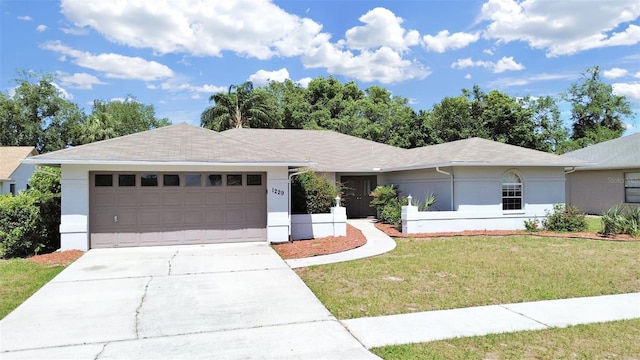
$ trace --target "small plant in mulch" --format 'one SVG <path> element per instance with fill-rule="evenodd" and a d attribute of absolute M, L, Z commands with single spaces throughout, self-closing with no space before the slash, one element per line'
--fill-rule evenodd
<path fill-rule="evenodd" d="M 526 220 L 525 219 L 524 224 L 526 231 L 531 232 L 537 232 L 542 230 L 539 220 L 535 217 L 532 219 Z"/>

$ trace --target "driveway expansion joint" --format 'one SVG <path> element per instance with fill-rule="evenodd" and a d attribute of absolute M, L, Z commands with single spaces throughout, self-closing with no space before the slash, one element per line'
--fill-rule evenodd
<path fill-rule="evenodd" d="M 521 316 L 525 318 L 529 319 L 546 327 L 547 328 L 552 328 L 553 326 L 547 324 L 540 321 L 536 319 L 514 310 L 509 308 L 508 305 L 497 305 L 511 312 Z"/>
<path fill-rule="evenodd" d="M 180 250 L 179 247 L 176 251 L 168 261 L 168 271 L 167 276 L 171 276 L 172 266 L 172 262 L 174 259 L 178 254 Z"/>
<path fill-rule="evenodd" d="M 99 351 L 94 358 L 94 360 L 98 360 L 105 350 L 106 346 L 110 343 L 108 341 L 106 344 L 105 342 L 101 350 L 100 349 L 100 353 Z"/>
<path fill-rule="evenodd" d="M 139 339 L 139 325 L 140 311 L 143 305 L 146 298 L 147 292 L 150 284 L 154 277 L 150 277 L 150 278 L 146 285 L 145 286 L 144 291 L 139 304 L 137 308 L 136 307 L 135 324 L 135 331 L 136 339 Z"/>

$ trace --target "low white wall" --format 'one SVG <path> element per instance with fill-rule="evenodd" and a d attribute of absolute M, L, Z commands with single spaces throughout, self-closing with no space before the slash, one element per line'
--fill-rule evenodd
<path fill-rule="evenodd" d="M 347 220 L 345 207 L 332 207 L 331 213 L 319 214 L 307 214 L 291 215 L 291 239 L 296 240 L 318 238 L 330 236 L 346 236 L 346 222 Z"/>
<path fill-rule="evenodd" d="M 511 214 L 483 212 L 479 213 L 456 211 L 432 211 L 420 212 L 416 206 L 402 206 L 402 234 L 408 234 L 446 232 L 458 232 L 468 230 L 520 230 L 525 229 L 524 225 L 524 221 L 536 218 L 541 222 L 546 218 L 544 212 L 535 214 L 527 213 L 517 213 Z"/>

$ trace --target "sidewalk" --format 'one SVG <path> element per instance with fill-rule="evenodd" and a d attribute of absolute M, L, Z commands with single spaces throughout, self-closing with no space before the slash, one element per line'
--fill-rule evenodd
<path fill-rule="evenodd" d="M 553 300 L 474 307 L 352 319 L 339 321 L 367 348 L 433 341 L 446 339 L 530 330 L 537 330 L 583 324 L 640 318 L 640 292 L 634 293 Z M 362 231 L 368 242 L 362 247 L 340 253 L 286 261 L 291 268 L 302 267 L 340 262 L 364 258 L 385 253 L 394 249 L 396 245 L 395 241 L 374 226 L 375 220 L 358 219 L 347 222 Z"/>
<path fill-rule="evenodd" d="M 459 337 L 464 337 L 530 330 L 537 330 L 583 324 L 640 318 L 640 293 L 624 294 L 554 300 L 455 309 L 343 320 L 342 323 L 365 347 L 370 348 L 392 345 L 434 341 Z"/>
<path fill-rule="evenodd" d="M 394 240 L 376 228 L 374 224 L 376 220 L 368 219 L 350 219 L 347 223 L 360 230 L 367 239 L 366 244 L 361 247 L 339 253 L 326 255 L 317 256 L 306 258 L 285 260 L 291 268 L 296 268 L 327 264 L 347 261 L 369 257 L 389 252 L 395 248 L 396 244 Z"/>

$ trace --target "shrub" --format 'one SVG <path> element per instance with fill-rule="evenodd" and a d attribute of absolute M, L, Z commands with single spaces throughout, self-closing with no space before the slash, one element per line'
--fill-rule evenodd
<path fill-rule="evenodd" d="M 335 197 L 340 194 L 340 188 L 324 177 L 310 171 L 293 177 L 291 186 L 292 196 L 292 214 L 303 214 L 326 213 L 330 212 L 331 207 L 335 205 Z"/>
<path fill-rule="evenodd" d="M 536 216 L 534 219 L 526 220 L 524 222 L 525 229 L 530 232 L 536 232 L 541 230 L 540 225 L 540 223 Z"/>
<path fill-rule="evenodd" d="M 553 231 L 570 232 L 574 232 L 585 231 L 587 228 L 587 224 L 585 216 L 586 214 L 575 207 L 571 205 L 555 204 L 552 212 L 546 211 L 546 219 L 542 221 L 545 229 Z"/>
<path fill-rule="evenodd" d="M 640 207 L 626 207 L 617 205 L 609 209 L 602 214 L 603 229 L 602 234 L 605 235 L 628 234 L 634 237 L 638 237 L 640 234 Z"/>
<path fill-rule="evenodd" d="M 60 237 L 59 230 L 61 213 L 60 208 L 60 168 L 46 168 L 44 172 L 35 172 L 30 181 L 31 188 L 18 194 L 14 197 L 10 195 L 0 196 L 0 258 L 28 256 L 39 253 L 54 251 L 60 247 Z"/>
<path fill-rule="evenodd" d="M 0 257 L 4 258 L 15 257 L 22 257 L 44 252 L 49 252 L 58 249 L 60 245 L 59 225 L 60 221 L 60 198 L 58 194 L 45 193 L 32 189 L 20 193 L 16 196 L 6 195 L 0 196 Z"/>

